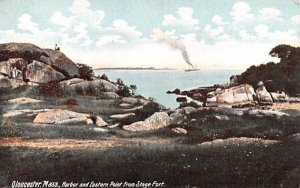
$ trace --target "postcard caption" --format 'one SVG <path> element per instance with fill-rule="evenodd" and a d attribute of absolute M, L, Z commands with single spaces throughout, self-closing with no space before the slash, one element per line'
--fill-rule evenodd
<path fill-rule="evenodd" d="M 68 188 L 93 187 L 97 188 L 104 187 L 110 187 L 115 188 L 122 187 L 135 188 L 140 187 L 138 188 L 158 187 L 164 187 L 166 186 L 164 182 L 155 181 L 149 182 L 138 181 L 136 182 L 129 182 L 125 181 L 117 182 L 118 181 L 102 182 L 93 181 L 85 182 L 70 182 L 64 181 L 60 183 L 61 182 L 45 181 L 32 181 L 30 182 L 14 181 L 10 184 L 12 188 L 34 188 L 38 187 L 45 188 L 57 188 L 55 187 L 64 188 Z"/>

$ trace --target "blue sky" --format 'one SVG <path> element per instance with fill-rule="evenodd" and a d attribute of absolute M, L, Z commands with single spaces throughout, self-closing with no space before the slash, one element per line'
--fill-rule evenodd
<path fill-rule="evenodd" d="M 247 0 L 243 1 L 233 0 L 131 0 L 124 1 L 120 0 L 34 0 L 0 0 L 0 42 L 29 42 L 44 48 L 52 48 L 57 42 L 64 53 L 77 62 L 85 63 L 96 67 L 124 67 L 128 66 L 149 67 L 188 68 L 180 53 L 181 47 L 173 47 L 169 40 L 174 40 L 185 46 L 192 63 L 202 69 L 241 69 L 253 64 L 258 64 L 270 61 L 279 61 L 269 57 L 268 53 L 273 46 L 283 43 L 300 47 L 300 5 L 291 0 Z M 163 36 L 158 36 L 155 30 L 160 30 Z"/>

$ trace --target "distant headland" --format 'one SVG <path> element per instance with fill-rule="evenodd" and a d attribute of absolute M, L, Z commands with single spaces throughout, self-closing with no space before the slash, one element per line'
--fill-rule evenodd
<path fill-rule="evenodd" d="M 139 67 L 105 67 L 101 68 L 97 68 L 93 70 L 178 70 L 176 69 L 166 68 L 162 68 L 146 67 L 147 68 Z"/>

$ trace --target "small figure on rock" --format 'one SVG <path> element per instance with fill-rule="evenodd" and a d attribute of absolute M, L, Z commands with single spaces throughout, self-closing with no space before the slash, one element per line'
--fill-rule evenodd
<path fill-rule="evenodd" d="M 17 77 L 17 71 L 16 67 L 13 67 L 12 71 L 11 69 L 11 73 L 10 77 L 13 78 Z"/>
<path fill-rule="evenodd" d="M 56 44 L 55 45 L 54 50 L 59 51 L 60 51 L 60 47 Z"/>

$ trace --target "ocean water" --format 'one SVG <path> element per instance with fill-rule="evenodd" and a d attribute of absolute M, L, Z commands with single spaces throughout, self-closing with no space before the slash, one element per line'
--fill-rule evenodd
<path fill-rule="evenodd" d="M 176 94 L 167 94 L 166 92 L 170 90 L 172 91 L 177 88 L 182 89 L 180 90 L 202 86 L 208 86 L 216 84 L 227 83 L 231 75 L 240 74 L 243 70 L 202 70 L 195 72 L 186 72 L 182 70 L 95 70 L 95 75 L 99 75 L 106 74 L 110 80 L 115 81 L 119 78 L 123 80 L 126 85 L 136 85 L 137 87 L 136 93 L 140 94 L 146 97 L 152 97 L 162 104 L 167 107 L 175 108 L 180 105 L 176 102 Z"/>

